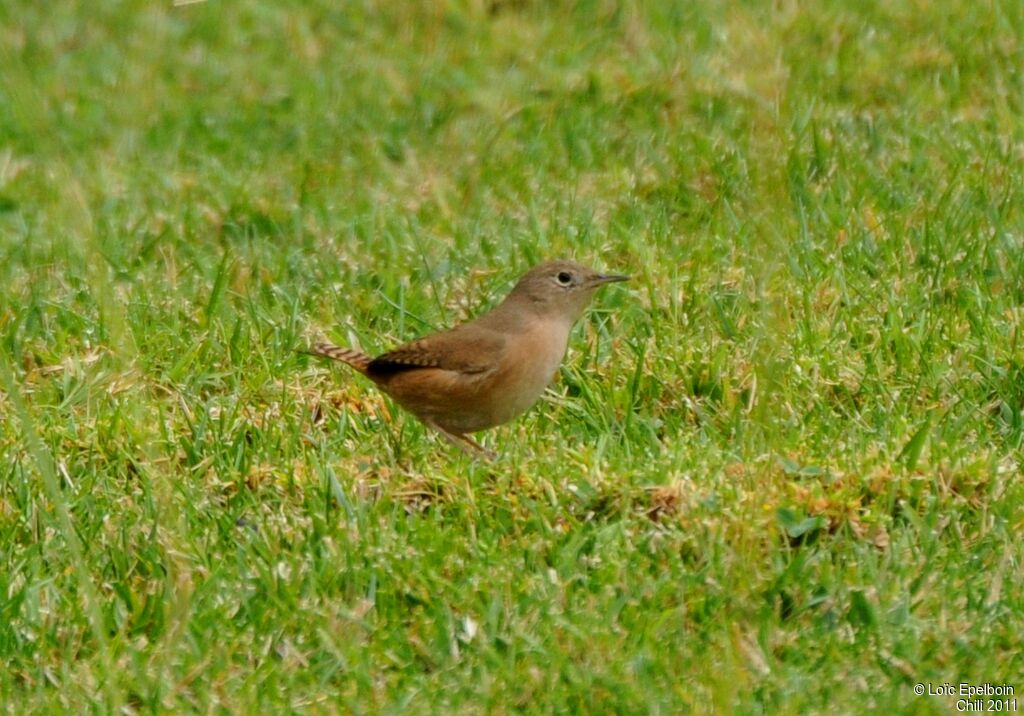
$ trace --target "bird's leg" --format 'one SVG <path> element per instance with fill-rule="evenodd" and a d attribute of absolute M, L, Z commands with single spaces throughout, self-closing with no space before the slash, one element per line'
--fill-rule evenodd
<path fill-rule="evenodd" d="M 442 437 L 451 444 L 473 457 L 482 457 L 490 462 L 494 462 L 497 458 L 497 454 L 481 445 L 467 435 L 449 432 L 441 427 L 434 421 L 425 421 L 428 427 L 436 431 Z"/>
<path fill-rule="evenodd" d="M 496 452 L 486 448 L 469 436 L 464 434 L 454 436 L 459 440 L 474 450 L 480 455 L 490 462 L 495 462 L 498 456 Z"/>

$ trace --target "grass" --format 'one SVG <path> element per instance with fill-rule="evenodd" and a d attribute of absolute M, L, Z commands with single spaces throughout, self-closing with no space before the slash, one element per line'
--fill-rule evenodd
<path fill-rule="evenodd" d="M 591 2 L 259 3 L 13 2 L 0 7 L 0 591 L 0 698 L 7 713 L 298 712 L 948 713 L 955 698 L 914 695 L 915 683 L 1006 683 L 1024 689 L 1021 454 L 1024 443 L 1024 78 L 1024 5 L 1008 0 L 633 3 Z M 320 335 L 373 352 L 485 310 L 534 262 L 563 255 L 636 277 L 627 287 L 607 288 L 578 329 L 550 397 L 523 418 L 484 437 L 503 456 L 494 468 L 470 462 L 395 410 L 358 376 L 292 352 Z"/>

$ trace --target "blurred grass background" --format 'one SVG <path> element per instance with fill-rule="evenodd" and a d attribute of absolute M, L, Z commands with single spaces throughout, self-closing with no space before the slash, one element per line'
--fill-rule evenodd
<path fill-rule="evenodd" d="M 913 695 L 914 683 L 1005 682 L 1022 688 L 1021 446 L 1024 439 L 1024 349 L 1018 339 L 1024 298 L 1024 7 L 1017 1 L 645 2 L 366 2 L 14 3 L 0 6 L 0 692 L 6 712 L 731 712 L 947 713 L 954 701 Z M 320 335 L 374 352 L 485 310 L 534 262 L 563 255 L 636 277 L 627 287 L 608 290 L 578 329 L 550 400 L 484 440 L 504 456 L 495 468 L 473 464 L 394 411 L 364 380 L 291 351 Z"/>

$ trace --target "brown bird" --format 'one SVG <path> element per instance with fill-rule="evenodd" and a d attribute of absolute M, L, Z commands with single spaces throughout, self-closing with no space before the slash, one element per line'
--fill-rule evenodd
<path fill-rule="evenodd" d="M 309 353 L 342 361 L 368 377 L 399 404 L 458 448 L 494 459 L 494 455 L 467 435 L 502 424 L 524 413 L 541 397 L 566 353 L 570 331 L 600 285 L 627 280 L 628 276 L 602 274 L 572 261 L 552 261 L 538 265 L 523 276 L 502 303 L 489 312 L 449 330 L 419 338 L 374 358 L 361 352 L 327 343 L 316 343 Z"/>

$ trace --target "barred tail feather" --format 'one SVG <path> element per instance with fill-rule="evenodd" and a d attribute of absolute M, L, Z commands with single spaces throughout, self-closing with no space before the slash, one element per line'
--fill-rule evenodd
<path fill-rule="evenodd" d="M 310 350 L 310 354 L 329 358 L 343 362 L 349 365 L 360 372 L 366 374 L 368 369 L 368 366 L 372 359 L 371 357 L 359 351 L 338 346 L 325 342 L 321 342 L 313 345 Z"/>

